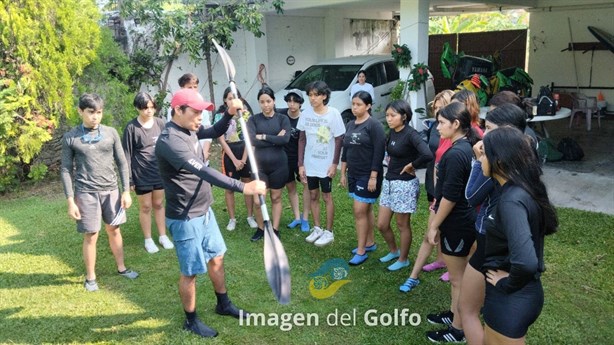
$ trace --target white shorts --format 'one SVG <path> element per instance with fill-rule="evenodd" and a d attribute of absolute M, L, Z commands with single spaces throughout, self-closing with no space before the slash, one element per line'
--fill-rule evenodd
<path fill-rule="evenodd" d="M 386 179 L 383 180 L 382 189 L 380 196 L 379 206 L 390 208 L 394 213 L 401 213 L 405 214 L 410 213 L 415 213 L 417 206 L 420 193 L 420 183 L 417 177 L 409 181 L 403 180 L 394 180 L 390 181 Z"/>

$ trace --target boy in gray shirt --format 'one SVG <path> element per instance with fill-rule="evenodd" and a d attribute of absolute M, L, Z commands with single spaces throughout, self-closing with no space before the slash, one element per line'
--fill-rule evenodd
<path fill-rule="evenodd" d="M 132 205 L 129 186 L 128 167 L 117 130 L 100 124 L 103 112 L 103 102 L 99 95 L 93 94 L 83 94 L 79 100 L 78 110 L 83 122 L 65 134 L 62 143 L 61 178 L 68 205 L 68 216 L 77 221 L 77 231 L 84 234 L 83 247 L 83 254 L 86 271 L 85 287 L 87 291 L 98 291 L 95 272 L 96 246 L 102 219 L 105 224 L 105 229 L 109 237 L 110 246 L 117 265 L 118 274 L 131 279 L 136 278 L 139 274 L 126 268 L 124 263 L 123 242 L 119 226 L 126 222 L 125 210 Z M 120 197 L 115 170 L 114 161 L 120 173 L 123 192 Z"/>

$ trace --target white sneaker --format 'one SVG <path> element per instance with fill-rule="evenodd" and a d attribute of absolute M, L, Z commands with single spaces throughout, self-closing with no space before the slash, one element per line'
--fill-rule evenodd
<path fill-rule="evenodd" d="M 258 225 L 254 217 L 252 216 L 248 217 L 247 218 L 247 222 L 250 228 L 254 229 L 258 228 Z"/>
<path fill-rule="evenodd" d="M 305 240 L 310 243 L 313 243 L 322 235 L 323 231 L 320 227 L 316 226 L 315 226 L 311 229 L 311 233 L 307 236 Z"/>
<path fill-rule="evenodd" d="M 331 231 L 327 230 L 324 230 L 320 237 L 314 242 L 314 245 L 320 247 L 326 246 L 334 241 L 334 235 Z"/>
<path fill-rule="evenodd" d="M 226 228 L 228 231 L 232 231 L 235 230 L 236 226 L 236 219 L 230 219 Z"/>
<path fill-rule="evenodd" d="M 160 250 L 159 249 L 151 238 L 145 239 L 144 246 L 147 252 L 151 254 L 156 253 Z"/>
<path fill-rule="evenodd" d="M 174 246 L 171 240 L 165 235 L 159 237 L 159 242 L 163 247 L 165 249 L 173 249 L 174 247 Z"/>

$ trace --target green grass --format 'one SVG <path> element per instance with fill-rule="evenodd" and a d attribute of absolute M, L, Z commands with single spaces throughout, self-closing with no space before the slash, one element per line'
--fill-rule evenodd
<path fill-rule="evenodd" d="M 178 268 L 174 251 L 163 250 L 151 256 L 143 249 L 136 202 L 129 211 L 129 222 L 122 227 L 127 265 L 142 274 L 137 280 L 130 281 L 117 275 L 105 233 L 99 239 L 97 269 L 100 292 L 87 294 L 82 287 L 84 272 L 81 253 L 82 237 L 76 233 L 74 223 L 67 218 L 65 201 L 58 182 L 52 181 L 41 187 L 0 199 L 0 343 L 58 343 L 181 344 L 202 343 L 200 339 L 180 329 L 184 318 L 177 291 Z M 251 311 L 266 313 L 316 313 L 319 317 L 319 326 L 296 326 L 289 331 L 282 331 L 279 326 L 241 327 L 236 319 L 214 315 L 215 298 L 207 276 L 198 277 L 197 304 L 201 320 L 220 331 L 220 336 L 209 343 L 216 344 L 301 344 L 305 343 L 352 344 L 427 344 L 424 332 L 438 328 L 425 322 L 426 313 L 445 309 L 449 304 L 449 286 L 438 281 L 439 273 L 426 273 L 421 276 L 422 284 L 409 295 L 398 292 L 398 287 L 407 277 L 410 271 L 390 272 L 376 259 L 387 253 L 383 239 L 377 234 L 378 249 L 363 266 L 351 267 L 348 279 L 352 281 L 342 287 L 332 298 L 321 300 L 313 298 L 308 291 L 309 277 L 326 260 L 337 257 L 348 260 L 355 243 L 351 202 L 344 191 L 338 187 L 333 189 L 336 208 L 335 242 L 328 247 L 318 248 L 306 243 L 301 231 L 282 229 L 282 239 L 292 270 L 292 301 L 286 306 L 277 304 L 266 281 L 262 253 L 263 242 L 252 243 L 248 240 L 252 232 L 246 225 L 244 208 L 238 207 L 239 224 L 234 232 L 224 231 L 227 220 L 222 190 L 216 188 L 214 209 L 227 243 L 226 268 L 229 293 L 235 304 Z M 612 259 L 614 216 L 559 208 L 560 231 L 546 240 L 546 271 L 544 275 L 545 305 L 540 317 L 530 330 L 527 339 L 530 344 L 606 344 L 614 337 L 614 290 L 612 282 L 614 263 Z M 366 326 L 363 316 L 367 310 L 377 309 L 378 315 L 404 308 L 420 315 L 423 321 L 417 326 Z M 413 216 L 414 241 L 409 257 L 414 258 L 425 229 L 426 203 L 423 195 L 419 212 Z M 356 312 L 355 326 L 328 326 L 327 315 Z M 281 224 L 291 222 L 291 213 L 285 207 Z"/>

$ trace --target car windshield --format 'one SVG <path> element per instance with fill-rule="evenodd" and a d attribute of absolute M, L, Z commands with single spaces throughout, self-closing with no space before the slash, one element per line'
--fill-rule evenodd
<path fill-rule="evenodd" d="M 313 65 L 302 73 L 295 79 L 294 79 L 286 89 L 292 89 L 296 88 L 301 90 L 305 90 L 306 85 L 313 81 L 322 80 L 330 87 L 331 91 L 342 91 L 348 88 L 352 80 L 360 69 L 362 65 Z"/>

